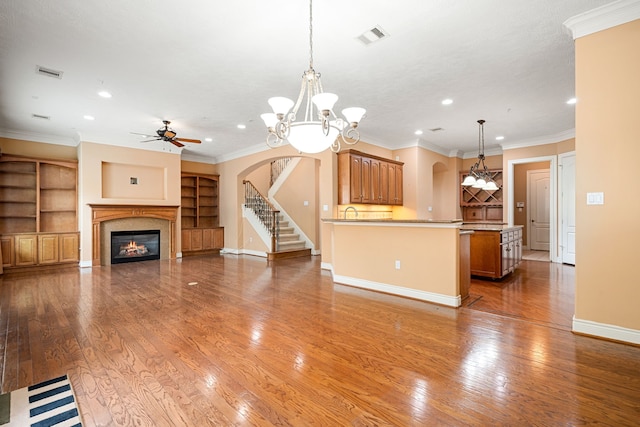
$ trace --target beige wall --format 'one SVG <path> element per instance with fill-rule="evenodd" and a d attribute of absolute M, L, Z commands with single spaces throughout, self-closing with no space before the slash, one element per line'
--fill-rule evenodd
<path fill-rule="evenodd" d="M 435 296 L 455 298 L 460 295 L 459 284 L 459 230 L 455 228 L 431 228 L 427 226 L 394 224 L 390 225 L 369 225 L 361 223 L 343 223 L 333 225 L 332 240 L 336 256 L 333 265 L 335 275 L 340 276 L 337 281 L 358 286 L 373 288 L 377 285 L 390 285 L 405 289 L 397 292 L 392 289 L 384 288 L 390 293 L 410 295 L 407 289 L 433 294 Z M 421 299 L 437 301 L 428 297 L 416 296 Z M 395 267 L 396 260 L 400 262 L 400 269 Z"/>
<path fill-rule="evenodd" d="M 637 243 L 640 237 L 640 223 L 637 218 L 640 207 L 640 198 L 634 195 L 634 184 L 637 180 L 640 154 L 639 108 L 640 90 L 640 19 L 580 38 L 576 42 L 576 94 L 578 101 L 576 108 L 576 198 L 577 235 L 576 245 L 579 249 L 576 256 L 576 319 L 632 329 L 640 334 L 640 311 L 637 304 L 640 299 L 640 279 L 635 269 L 640 259 Z M 590 192 L 604 192 L 604 205 L 586 205 L 586 195 Z"/>
<path fill-rule="evenodd" d="M 288 215 L 292 218 L 303 233 L 307 236 L 314 246 L 314 248 L 319 249 L 319 214 L 317 185 L 319 177 L 319 161 L 309 158 L 301 158 L 296 166 L 292 171 L 288 178 L 273 196 L 277 202 Z"/>
<path fill-rule="evenodd" d="M 265 163 L 248 174 L 245 178 L 246 180 L 251 182 L 256 189 L 264 196 L 267 197 L 270 185 L 271 173 L 271 166 L 270 161 L 269 163 Z"/>
<path fill-rule="evenodd" d="M 91 211 L 89 204 L 149 205 L 160 206 L 158 205 L 179 206 L 181 202 L 180 175 L 180 154 L 142 150 L 87 142 L 82 142 L 78 149 L 79 171 L 79 210 L 81 238 L 81 265 L 90 265 L 92 256 L 91 249 L 92 230 Z M 177 248 L 180 248 L 180 221 L 177 221 Z M 137 185 L 130 184 L 130 177 L 143 177 Z"/>

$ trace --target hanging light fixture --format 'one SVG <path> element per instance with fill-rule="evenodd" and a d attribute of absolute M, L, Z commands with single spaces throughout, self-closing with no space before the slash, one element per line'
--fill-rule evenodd
<path fill-rule="evenodd" d="M 307 153 L 318 153 L 328 148 L 335 152 L 339 152 L 341 141 L 347 144 L 355 144 L 361 139 L 356 128 L 366 112 L 365 108 L 353 107 L 342 109 L 343 118 L 336 116 L 332 109 L 338 98 L 337 94 L 323 92 L 320 76 L 313 68 L 313 45 L 312 0 L 310 0 L 309 15 L 309 30 L 310 58 L 309 69 L 303 73 L 301 89 L 296 102 L 284 97 L 274 97 L 267 100 L 274 113 L 262 113 L 261 117 L 268 129 L 267 145 L 273 148 L 280 146 L 287 141 L 300 152 Z M 303 121 L 297 121 L 297 115 L 301 107 L 305 109 Z"/>
<path fill-rule="evenodd" d="M 490 172 L 484 162 L 485 158 L 484 151 L 484 133 L 483 126 L 486 120 L 478 120 L 479 126 L 478 159 L 474 165 L 470 169 L 469 173 L 465 178 L 462 183 L 463 186 L 471 186 L 474 188 L 479 188 L 486 191 L 495 191 L 499 189 L 497 185 L 493 180 Z"/>

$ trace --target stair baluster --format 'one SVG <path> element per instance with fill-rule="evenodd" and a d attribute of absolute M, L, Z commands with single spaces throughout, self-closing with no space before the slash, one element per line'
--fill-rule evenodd
<path fill-rule="evenodd" d="M 243 180 L 245 192 L 245 206 L 253 211 L 269 232 L 271 236 L 271 251 L 276 253 L 279 249 L 279 238 L 280 228 L 279 223 L 280 211 L 275 208 L 257 189 L 250 181 Z"/>

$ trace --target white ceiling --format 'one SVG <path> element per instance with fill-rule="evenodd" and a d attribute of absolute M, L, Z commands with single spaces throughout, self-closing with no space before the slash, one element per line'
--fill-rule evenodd
<path fill-rule="evenodd" d="M 180 151 L 166 142 L 140 143 L 141 137 L 130 132 L 153 133 L 168 118 L 179 137 L 203 139 L 202 145 L 189 144 L 182 152 L 184 158 L 205 161 L 220 160 L 265 147 L 266 131 L 259 115 L 270 110 L 266 100 L 272 96 L 297 97 L 303 71 L 309 66 L 309 3 L 303 0 L 135 0 L 4 0 L 0 2 L 0 136 L 74 145 L 86 141 L 150 149 Z M 565 103 L 574 96 L 574 53 L 572 36 L 562 23 L 569 18 L 613 1 L 609 0 L 316 0 L 314 4 L 314 68 L 322 74 L 324 90 L 340 95 L 336 110 L 351 106 L 364 106 L 368 112 L 359 129 L 363 140 L 392 149 L 420 144 L 447 153 L 460 151 L 477 154 L 477 119 L 485 119 L 485 140 L 488 153 L 501 147 L 573 135 L 575 107 Z M 381 26 L 390 36 L 368 46 L 357 37 L 375 26 Z M 62 79 L 41 76 L 35 72 L 38 65 L 64 72 Z M 96 92 L 103 87 L 113 94 L 111 99 L 100 98 Z M 453 105 L 442 106 L 444 98 L 453 98 Z M 50 116 L 49 120 L 32 118 L 32 114 Z M 86 113 L 95 117 L 94 122 L 83 119 Z M 420 128 L 425 133 L 419 137 L 413 133 Z M 494 139 L 499 135 L 506 137 L 501 143 Z"/>

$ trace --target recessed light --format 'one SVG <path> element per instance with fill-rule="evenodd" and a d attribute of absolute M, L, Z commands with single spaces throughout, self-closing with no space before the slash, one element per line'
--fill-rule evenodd
<path fill-rule="evenodd" d="M 444 105 L 450 105 L 454 102 L 453 101 L 452 99 L 445 99 L 441 102 L 443 106 Z"/>
<path fill-rule="evenodd" d="M 112 96 L 113 95 L 109 92 L 105 90 L 102 90 L 98 92 L 98 94 L 99 96 L 105 98 L 111 98 Z"/>
<path fill-rule="evenodd" d="M 205 142 L 212 142 L 212 138 L 208 137 L 206 139 L 205 137 Z"/>
<path fill-rule="evenodd" d="M 497 135 L 496 140 L 500 140 L 499 141 L 506 139 L 505 138 L 504 136 L 498 136 Z"/>
<path fill-rule="evenodd" d="M 238 124 L 237 127 L 239 129 L 246 129 L 246 125 L 242 124 Z"/>
<path fill-rule="evenodd" d="M 577 99 L 576 98 L 572 98 L 566 101 L 566 103 L 570 105 L 576 104 L 577 103 Z"/>
<path fill-rule="evenodd" d="M 422 135 L 423 133 L 423 131 L 421 130 L 417 130 L 413 133 L 416 135 Z"/>
<path fill-rule="evenodd" d="M 90 115 L 84 115 L 83 117 L 84 119 L 92 121 L 95 120 L 95 117 Z"/>

